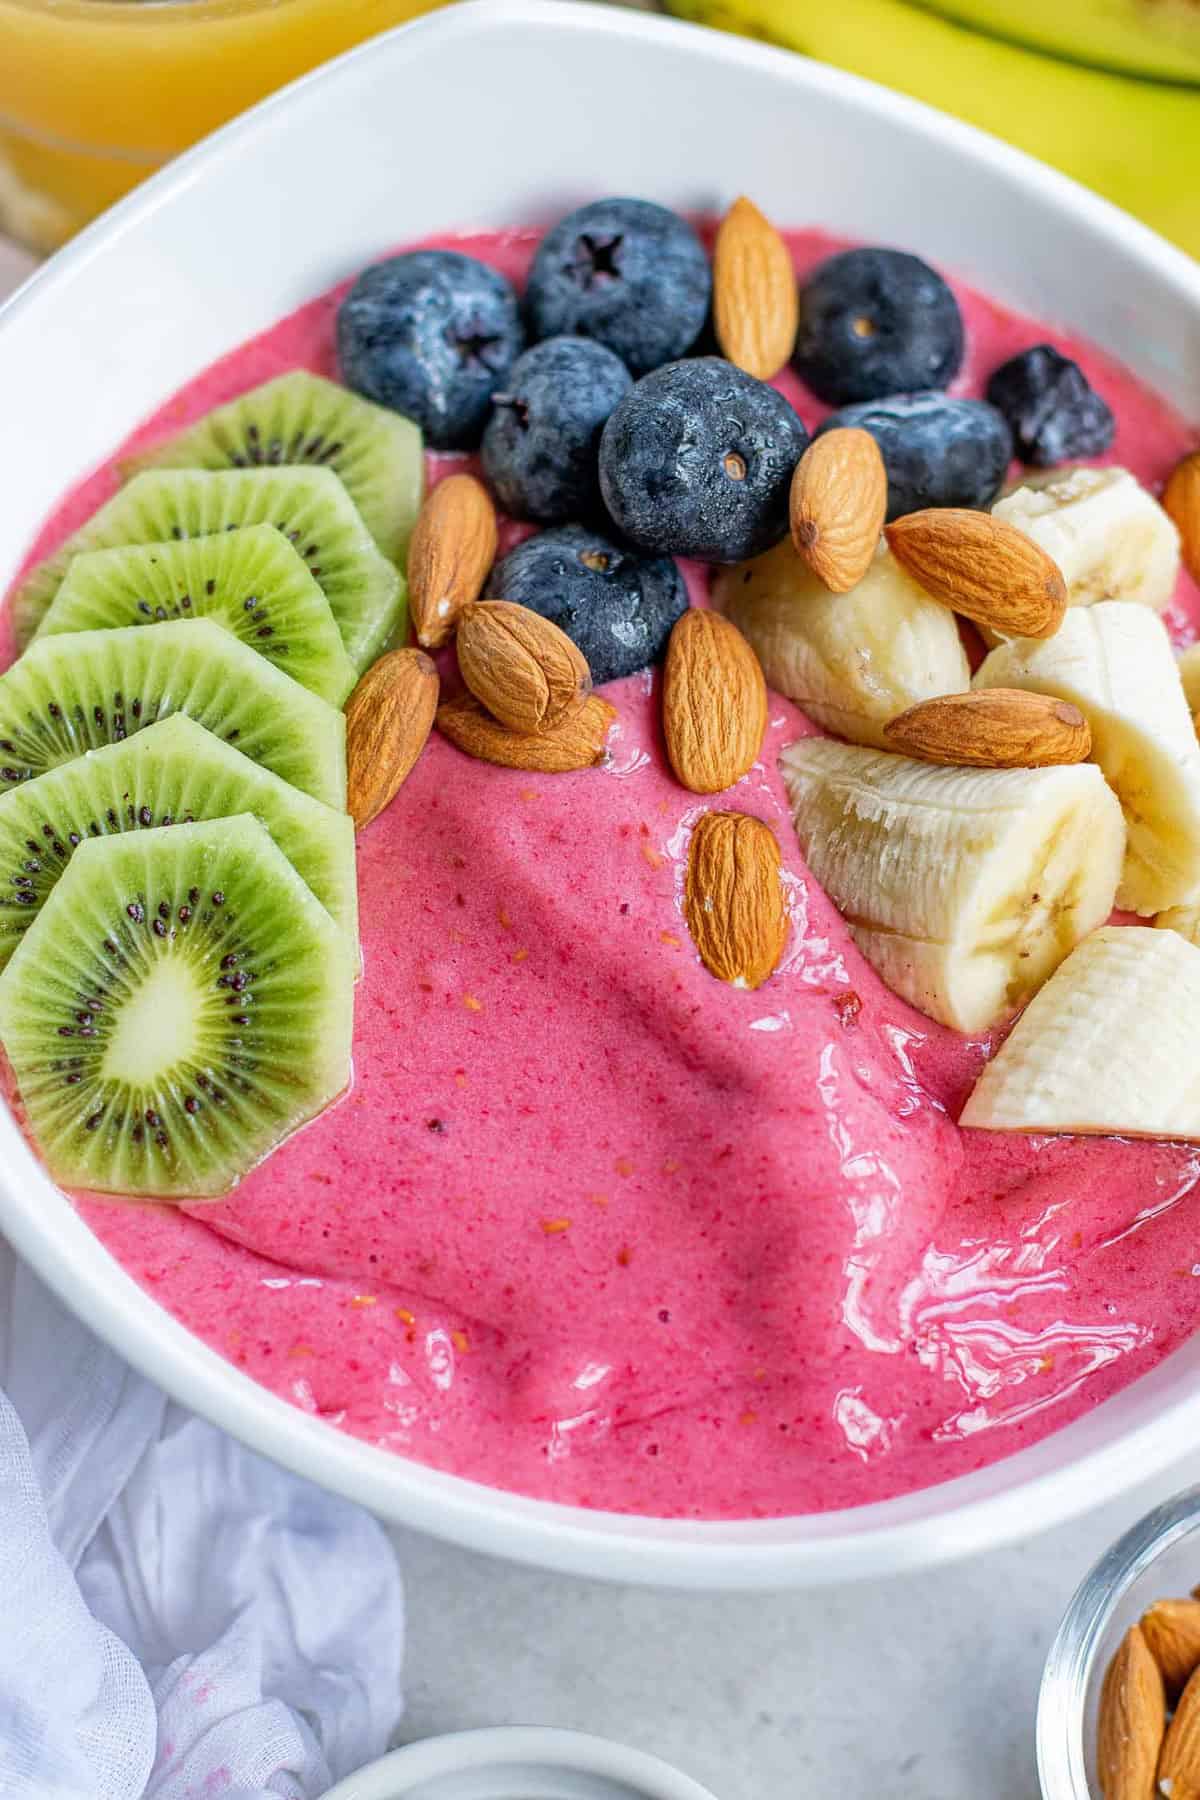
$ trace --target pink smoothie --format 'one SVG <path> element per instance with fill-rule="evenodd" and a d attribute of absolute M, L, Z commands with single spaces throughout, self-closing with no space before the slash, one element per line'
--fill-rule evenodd
<path fill-rule="evenodd" d="M 777 698 L 762 761 L 724 802 L 767 819 L 783 847 L 793 930 L 782 968 L 755 994 L 720 985 L 699 964 L 681 914 L 681 890 L 690 827 L 705 805 L 674 782 L 662 756 L 654 675 L 606 689 L 619 714 L 608 767 L 567 777 L 508 772 L 469 760 L 435 735 L 394 804 L 358 839 L 365 976 L 358 994 L 354 1083 L 350 1095 L 269 1159 L 227 1201 L 178 1209 L 77 1198 L 81 1212 L 112 1254 L 179 1319 L 272 1391 L 348 1432 L 443 1470 L 563 1502 L 669 1516 L 776 1516 L 876 1500 L 963 1473 L 1029 1444 L 1144 1372 L 1191 1331 L 1200 1313 L 1198 1150 L 1158 1144 L 960 1134 L 953 1120 L 987 1052 L 913 1012 L 879 983 L 799 857 L 776 771 L 777 752 L 809 725 Z M 1111 456 L 1155 488 L 1194 437 L 1164 403 L 1095 351 L 958 287 L 972 348 L 956 392 L 975 393 L 1003 357 L 1046 337 L 1074 354 L 1113 406 L 1120 426 Z M 335 293 L 308 306 L 192 381 L 131 442 L 158 438 L 268 376 L 299 365 L 332 375 Z M 117 485 L 110 465 L 68 496 L 35 545 L 42 555 Z M 535 240 L 517 233 L 456 242 L 520 278 Z M 1184 580 L 1170 621 L 1181 641 L 1195 635 L 1200 595 Z M 799 270 L 836 246 L 812 232 L 790 239 Z M 811 426 L 823 410 L 788 376 L 780 382 Z"/>

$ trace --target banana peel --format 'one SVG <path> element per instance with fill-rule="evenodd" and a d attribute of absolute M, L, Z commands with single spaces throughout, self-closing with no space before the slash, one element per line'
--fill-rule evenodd
<path fill-rule="evenodd" d="M 1200 85 L 1200 20 L 1193 0 L 1055 0 L 1048 6 L 1045 0 L 933 0 L 934 11 L 1005 40 L 1030 45 L 1079 64 Z"/>

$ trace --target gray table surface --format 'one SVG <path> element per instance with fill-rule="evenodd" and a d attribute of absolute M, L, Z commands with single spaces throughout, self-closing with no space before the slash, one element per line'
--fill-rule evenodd
<path fill-rule="evenodd" d="M 1032 1730 L 1038 1682 L 1051 1635 L 1077 1581 L 1109 1542 L 1151 1505 L 1200 1475 L 1200 1451 L 1189 1464 L 1074 1523 L 1040 1535 L 1032 1518 L 1027 1542 L 928 1573 L 804 1593 L 719 1597 L 606 1586 L 506 1566 L 402 1531 L 394 1534 L 406 1576 L 409 1604 L 407 1710 L 398 1741 L 491 1724 L 528 1723 L 560 1726 L 612 1736 L 660 1754 L 710 1786 L 718 1800 L 814 1800 L 826 1793 L 857 1800 L 1037 1800 Z M 25 272 L 28 260 L 0 241 L 0 297 Z"/>
<path fill-rule="evenodd" d="M 407 1578 L 409 1601 L 408 1706 L 399 1741 L 490 1724 L 533 1723 L 585 1730 L 622 1739 L 673 1761 L 727 1800 L 963 1800 L 1038 1800 L 1033 1730 L 1038 1684 L 1049 1642 L 1078 1580 L 1114 1538 L 1159 1500 L 1200 1477 L 1199 1453 L 1187 1464 L 1075 1522 L 1038 1535 L 1034 1519 L 1026 1542 L 929 1572 L 796 1594 L 717 1596 L 609 1587 L 505 1566 L 404 1532 L 394 1534 Z"/>

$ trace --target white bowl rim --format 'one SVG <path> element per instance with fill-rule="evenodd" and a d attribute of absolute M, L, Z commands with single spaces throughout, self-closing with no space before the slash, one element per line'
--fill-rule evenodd
<path fill-rule="evenodd" d="M 406 1745 L 345 1778 L 323 1800 L 403 1800 L 415 1784 L 444 1775 L 532 1764 L 573 1773 L 602 1775 L 635 1790 L 647 1800 L 715 1800 L 714 1796 L 691 1778 L 651 1754 L 599 1736 L 558 1728 L 506 1726 L 447 1734 Z"/>
<path fill-rule="evenodd" d="M 779 1519 L 706 1522 L 598 1512 L 508 1493 L 441 1472 L 333 1430 L 257 1384 L 173 1319 L 115 1263 L 76 1213 L 64 1206 L 50 1224 L 21 1188 L 54 1190 L 5 1109 L 0 1177 L 0 1224 L 14 1246 L 76 1315 L 173 1397 L 280 1463 L 392 1520 L 478 1551 L 566 1573 L 652 1585 L 744 1590 L 810 1585 L 893 1574 L 1015 1540 L 1076 1515 L 1174 1463 L 1200 1426 L 1200 1387 L 1171 1400 L 1117 1435 L 1055 1467 L 1042 1447 L 1082 1431 L 1080 1419 L 1039 1443 L 965 1476 L 889 1500 L 844 1510 Z M 282 89 L 175 160 L 86 230 L 25 283 L 0 311 L 0 329 L 60 281 L 118 247 L 127 228 L 150 218 L 265 127 L 283 119 L 296 94 L 336 83 L 341 73 L 392 39 L 460 41 L 474 33 L 521 24 L 549 33 L 597 34 L 637 44 L 652 41 L 788 81 L 799 93 L 821 90 L 944 144 L 948 154 L 993 171 L 1041 196 L 1138 260 L 1200 318 L 1200 266 L 1109 202 L 998 139 L 870 81 L 769 46 L 644 13 L 551 0 L 467 0 L 382 34 Z M 1152 1380 L 1171 1358 L 1122 1393 Z"/>

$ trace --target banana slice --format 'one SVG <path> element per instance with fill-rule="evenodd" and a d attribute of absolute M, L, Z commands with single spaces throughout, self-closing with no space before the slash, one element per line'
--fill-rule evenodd
<path fill-rule="evenodd" d="M 1068 586 L 1069 604 L 1081 607 L 1113 599 L 1134 602 L 1162 612 L 1173 596 L 1180 565 L 1180 540 L 1175 525 L 1151 494 L 1126 469 L 1077 467 L 1026 480 L 995 503 L 992 514 L 1023 531 L 1046 551 L 1060 567 Z"/>
<path fill-rule="evenodd" d="M 887 722 L 919 701 L 969 688 L 969 669 L 953 613 L 924 593 L 882 545 L 865 577 L 849 592 L 834 595 L 818 581 L 786 540 L 765 556 L 721 572 L 714 586 L 714 601 L 750 640 L 771 686 L 797 703 L 816 724 L 854 742 L 882 747 Z"/>
<path fill-rule="evenodd" d="M 1200 710 L 1200 643 L 1196 643 L 1178 654 L 1177 661 L 1186 701 L 1193 718 Z"/>
<path fill-rule="evenodd" d="M 1098 770 L 1089 763 L 1027 770 L 979 770 L 934 765 L 812 737 L 789 746 L 780 761 L 801 847 L 810 869 L 842 912 L 857 945 L 890 987 L 930 1017 L 966 1033 L 982 1032 L 1014 1011 L 1040 986 L 1079 940 L 1110 914 L 1123 861 L 1125 832 L 1119 806 Z"/>
<path fill-rule="evenodd" d="M 1200 1138 L 1200 950 L 1175 933 L 1139 927 L 1107 927 L 1088 937 L 1065 961 L 1032 1002 L 999 1051 L 983 1071 L 959 1119 L 962 1126 L 999 1131 L 1096 1133 L 1168 1138 Z"/>
<path fill-rule="evenodd" d="M 1049 640 L 1017 639 L 1001 645 L 988 654 L 975 676 L 975 687 L 1024 688 L 1066 699 L 1083 711 L 1092 732 L 1092 755 L 1121 802 L 1128 830 L 1126 861 L 1117 897 L 1118 906 L 1148 916 L 1200 896 L 1200 751 L 1170 643 L 1161 619 L 1145 605 L 1103 601 L 1091 607 L 1069 609 L 1060 631 Z"/>
<path fill-rule="evenodd" d="M 1200 948 L 1200 903 L 1165 909 L 1154 918 L 1154 927 L 1161 929 L 1168 929 L 1174 931 Z"/>

